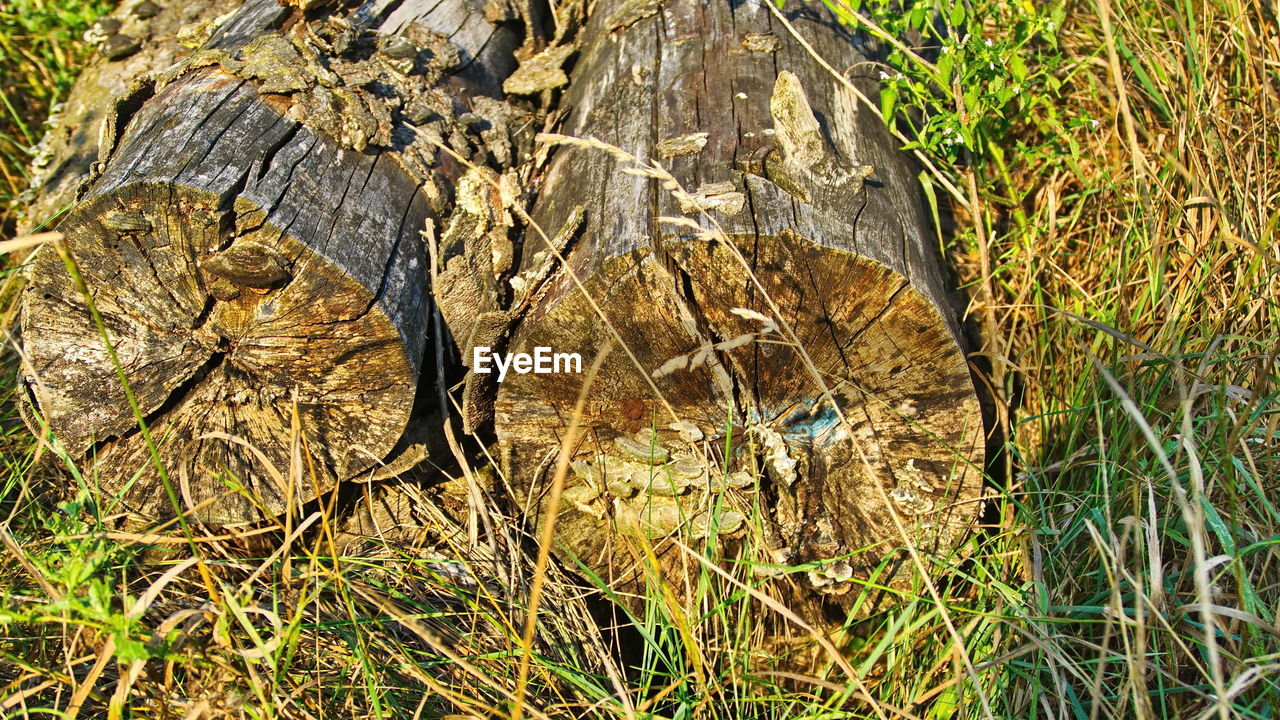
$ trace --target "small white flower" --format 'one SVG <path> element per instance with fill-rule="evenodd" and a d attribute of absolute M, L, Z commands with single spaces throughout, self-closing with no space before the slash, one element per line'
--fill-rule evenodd
<path fill-rule="evenodd" d="M 993 41 L 989 38 L 985 38 L 984 40 L 984 44 L 988 47 L 994 46 L 993 45 Z"/>
<path fill-rule="evenodd" d="M 1096 129 L 1101 125 L 1100 121 L 1096 119 L 1092 119 L 1091 122 L 1092 129 Z"/>
<path fill-rule="evenodd" d="M 1015 96 L 1019 94 L 1021 90 L 1020 86 L 1016 85 L 1015 84 L 1012 88 L 1012 92 Z"/>
<path fill-rule="evenodd" d="M 882 70 L 879 72 L 879 76 L 881 80 L 886 80 L 890 79 L 891 76 L 886 72 Z"/>

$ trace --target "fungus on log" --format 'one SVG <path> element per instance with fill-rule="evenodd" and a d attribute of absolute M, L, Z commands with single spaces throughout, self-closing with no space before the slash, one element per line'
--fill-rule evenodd
<path fill-rule="evenodd" d="M 625 172 L 616 154 L 580 143 L 556 151 L 532 215 L 549 236 L 586 215 L 563 269 L 549 282 L 511 338 L 511 354 L 543 347 L 582 354 L 586 366 L 595 350 L 616 337 L 629 348 L 612 350 L 586 398 L 584 427 L 555 531 L 560 554 L 575 556 L 619 589 L 635 589 L 645 560 L 620 539 L 638 530 L 653 544 L 665 579 L 685 593 L 687 559 L 662 540 L 681 528 L 695 539 L 715 531 L 729 539 L 743 536 L 758 468 L 764 470 L 768 518 L 762 538 L 777 566 L 820 563 L 801 580 L 824 595 L 850 600 L 851 576 L 869 577 L 884 560 L 880 582 L 905 580 L 902 537 L 889 513 L 895 513 L 920 549 L 944 558 L 956 548 L 980 508 L 983 426 L 958 327 L 943 286 L 915 171 L 876 115 L 808 53 L 761 1 L 599 5 L 589 23 L 567 96 L 566 136 L 592 138 L 661 164 L 688 193 L 680 198 L 658 178 Z M 576 374 L 509 374 L 496 397 L 496 428 L 513 485 L 526 490 L 537 513 L 550 477 L 548 460 L 569 426 L 583 379 Z M 824 11 L 807 5 L 789 13 L 793 26 L 832 67 L 852 71 L 851 83 L 874 99 L 866 46 Z M 522 274 L 534 274 L 555 256 L 529 232 L 522 258 Z"/>
<path fill-rule="evenodd" d="M 184 505 L 209 522 L 233 523 L 270 515 L 331 490 L 337 482 L 380 469 L 404 436 L 429 337 L 430 289 L 423 223 L 447 207 L 448 187 L 462 172 L 458 163 L 437 157 L 436 143 L 455 131 L 454 111 L 477 93 L 495 93 L 514 66 L 515 29 L 490 22 L 462 0 L 370 2 L 349 14 L 311 20 L 270 0 L 252 0 L 214 32 L 202 49 L 180 66 L 157 75 L 156 92 L 128 116 L 108 119 L 100 174 L 59 226 L 102 320 L 124 374 Z M 34 261 L 22 309 L 29 424 L 36 429 L 42 417 L 73 459 L 91 462 L 102 488 L 130 510 L 156 518 L 173 512 L 98 327 L 58 253 L 45 247 Z M 295 441 L 317 461 L 290 476 Z"/>

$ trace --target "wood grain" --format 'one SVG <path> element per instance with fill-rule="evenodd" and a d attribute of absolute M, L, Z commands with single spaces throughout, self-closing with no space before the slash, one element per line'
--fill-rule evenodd
<path fill-rule="evenodd" d="M 656 178 L 627 174 L 613 154 L 585 146 L 560 148 L 546 174 L 533 217 L 550 235 L 585 207 L 586 225 L 561 270 L 510 342 L 513 353 L 541 345 L 588 356 L 616 332 L 634 353 L 613 352 L 589 397 L 573 497 L 556 525 L 562 554 L 575 555 L 619 588 L 636 589 L 643 565 L 624 539 L 638 526 L 655 547 L 666 581 L 681 587 L 687 574 L 669 542 L 673 524 L 644 520 L 672 512 L 652 487 L 631 495 L 637 458 L 619 450 L 629 443 L 653 447 L 666 461 L 640 462 L 651 478 L 676 478 L 676 462 L 702 461 L 711 471 L 680 492 L 675 525 L 686 532 L 715 505 L 749 511 L 754 497 L 738 489 L 714 492 L 719 474 L 762 471 L 769 519 L 757 540 L 772 552 L 760 560 L 789 567 L 822 562 L 820 570 L 788 576 L 838 602 L 850 599 L 848 578 L 888 566 L 880 581 L 907 582 L 891 512 L 896 512 L 924 551 L 950 559 L 979 510 L 983 424 L 953 311 L 946 296 L 915 171 L 881 123 L 779 26 L 762 3 L 668 1 L 651 16 L 616 21 L 606 5 L 597 6 L 564 103 L 570 110 L 563 134 L 599 140 L 660 164 L 694 197 L 680 200 Z M 548 479 L 538 473 L 565 429 L 581 386 L 576 375 L 512 376 L 499 388 L 495 421 L 513 483 L 537 507 Z M 836 68 L 846 68 L 863 93 L 876 97 L 868 46 L 814 4 L 788 10 L 798 31 Z M 835 399 L 837 414 L 797 349 L 781 332 L 761 335 L 762 321 L 733 312 L 745 308 L 790 326 Z M 692 360 L 685 369 L 655 373 L 680 355 Z M 662 222 L 663 217 L 686 217 L 699 231 Z M 526 239 L 525 269 L 537 248 Z"/>
<path fill-rule="evenodd" d="M 160 69 L 168 67 L 190 55 L 192 49 L 183 45 L 176 37 L 183 28 L 197 26 L 235 9 L 238 3 L 233 0 L 202 0 L 195 2 L 169 3 L 154 16 L 143 19 L 121 8 L 107 17 L 122 23 L 122 29 L 142 37 L 142 47 L 138 52 L 120 60 L 109 60 L 100 53 L 82 71 L 58 113 L 50 119 L 49 128 L 38 147 L 29 192 L 30 201 L 20 206 L 19 232 L 27 232 L 50 219 L 77 199 L 90 175 L 91 167 L 98 160 L 99 138 L 103 121 L 118 102 L 132 95 L 130 87 L 141 78 Z"/>

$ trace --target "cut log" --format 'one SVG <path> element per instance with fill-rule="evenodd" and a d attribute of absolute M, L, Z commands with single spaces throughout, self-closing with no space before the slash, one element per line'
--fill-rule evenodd
<path fill-rule="evenodd" d="M 461 0 L 366 4 L 348 16 L 310 20 L 269 0 L 253 0 L 223 25 L 185 65 L 158 75 L 159 91 L 130 116 L 112 119 L 123 132 L 89 191 L 59 226 L 102 318 L 116 355 L 184 505 L 209 522 L 234 523 L 272 515 L 332 489 L 337 482 L 377 471 L 404 437 L 430 333 L 429 265 L 422 233 L 428 218 L 447 207 L 448 187 L 462 172 L 457 162 L 438 160 L 435 143 L 457 128 L 451 122 L 465 99 L 497 90 L 514 65 L 515 29 L 491 23 Z M 153 518 L 174 513 L 99 330 L 59 255 L 48 248 L 37 254 L 25 294 L 22 315 L 30 425 L 43 418 L 73 459 L 90 462 L 102 488 L 128 509 Z M 296 406 L 304 451 L 315 460 L 300 469 L 301 486 L 290 487 Z"/>
<path fill-rule="evenodd" d="M 556 151 L 532 216 L 550 237 L 584 211 L 586 220 L 566 260 L 512 337 L 511 354 L 542 347 L 589 358 L 605 342 L 618 338 L 629 351 L 615 348 L 587 396 L 582 437 L 556 528 L 558 553 L 575 556 L 618 589 L 637 589 L 644 555 L 629 551 L 623 537 L 639 529 L 654 545 L 666 580 L 690 595 L 688 564 L 666 539 L 679 529 L 696 538 L 706 535 L 712 507 L 736 507 L 743 514 L 721 515 L 721 534 L 738 538 L 761 470 L 768 523 L 749 532 L 770 550 L 764 562 L 805 570 L 796 586 L 849 600 L 852 576 L 905 583 L 903 539 L 892 512 L 922 551 L 951 561 L 980 507 L 983 425 L 954 312 L 948 301 L 916 171 L 874 113 L 811 56 L 762 2 L 671 0 L 663 4 L 599 5 L 584 34 L 587 43 L 571 77 L 565 135 L 596 139 L 664 166 L 687 193 L 681 198 L 657 176 L 621 172 L 629 164 L 601 147 L 570 145 Z M 583 381 L 578 374 L 510 374 L 497 393 L 496 428 L 513 483 L 541 516 L 552 454 L 568 428 Z M 849 71 L 851 82 L 872 99 L 878 92 L 864 42 L 813 3 L 789 12 L 794 27 L 831 66 Z M 521 272 L 532 273 L 554 256 L 540 240 L 526 239 Z M 666 223 L 666 217 L 686 218 L 693 226 Z"/>

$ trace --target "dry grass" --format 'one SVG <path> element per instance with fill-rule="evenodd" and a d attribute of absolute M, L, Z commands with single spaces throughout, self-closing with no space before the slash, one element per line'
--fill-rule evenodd
<path fill-rule="evenodd" d="M 1076 147 L 1029 130 L 1016 136 L 1034 162 L 1020 163 L 994 178 L 983 221 L 997 238 L 988 251 L 995 325 L 988 348 L 1011 373 L 1003 391 L 1019 405 L 1008 446 L 1015 458 L 1002 529 L 1022 535 L 1019 570 L 1030 582 L 1023 624 L 1009 647 L 1028 649 L 1013 672 L 1025 685 L 1012 685 L 1027 711 L 1060 717 L 1203 716 L 1269 717 L 1276 700 L 1277 613 L 1280 609 L 1277 494 L 1277 378 L 1280 260 L 1276 239 L 1280 160 L 1280 35 L 1274 14 L 1251 2 L 1122 2 L 1072 3 L 1060 38 L 1071 60 L 1058 107 L 1098 119 L 1071 137 Z M 956 248 L 962 276 L 979 288 L 983 280 L 975 243 Z"/>

